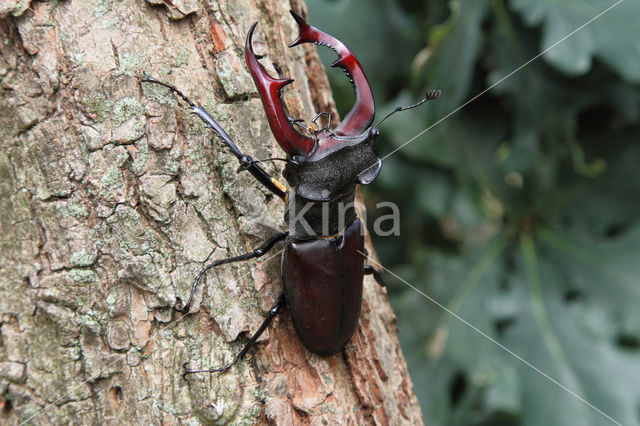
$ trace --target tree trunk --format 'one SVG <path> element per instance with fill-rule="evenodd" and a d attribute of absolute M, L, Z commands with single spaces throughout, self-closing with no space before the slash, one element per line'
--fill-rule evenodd
<path fill-rule="evenodd" d="M 29 2 L 4 0 L 0 2 L 0 81 L 1 267 L 0 423 L 112 423 L 171 424 L 190 422 L 272 423 L 420 424 L 421 415 L 395 334 L 394 318 L 382 288 L 366 277 L 362 314 L 356 334 L 342 353 L 325 359 L 308 353 L 298 341 L 285 308 L 249 356 L 226 374 L 181 376 L 184 361 L 195 367 L 219 366 L 229 361 L 260 323 L 281 290 L 278 247 L 259 260 L 212 269 L 202 282 L 190 315 L 184 316 L 173 308 L 185 300 L 196 273 L 210 260 L 246 253 L 282 228 L 283 204 L 268 193 L 246 173 L 236 173 L 237 162 L 207 129 L 164 89 L 138 82 L 143 70 L 178 87 L 209 110 L 244 151 L 257 159 L 283 155 L 271 135 L 255 88 L 243 62 L 244 39 L 251 22 L 260 21 L 254 44 L 258 53 L 269 55 L 262 63 L 278 62 L 284 74 L 297 80 L 284 91 L 290 112 L 307 120 L 320 111 L 335 111 L 328 83 L 313 46 L 285 48 L 298 32 L 288 12 L 290 7 L 305 15 L 304 5 L 298 1 L 275 1 L 119 0 Z M 267 167 L 278 178 L 278 164 Z"/>

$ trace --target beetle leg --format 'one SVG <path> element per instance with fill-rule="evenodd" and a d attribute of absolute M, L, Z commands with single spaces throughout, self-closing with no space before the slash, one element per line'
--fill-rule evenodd
<path fill-rule="evenodd" d="M 182 376 L 186 379 L 186 375 L 196 373 L 213 373 L 226 371 L 239 361 L 243 359 L 246 354 L 255 344 L 257 340 L 263 333 L 273 319 L 278 313 L 284 303 L 285 299 L 284 292 L 279 297 L 274 305 L 269 309 L 267 316 L 256 332 L 252 336 L 249 341 L 235 357 L 230 363 L 222 367 L 211 369 L 204 369 L 196 370 L 187 368 L 188 363 L 184 363 L 183 366 L 184 371 Z"/>
<path fill-rule="evenodd" d="M 369 265 L 365 265 L 364 268 L 364 275 L 373 275 L 374 278 L 378 284 L 382 287 L 386 287 L 386 285 L 383 280 L 381 275 L 373 266 Z"/>
<path fill-rule="evenodd" d="M 275 244 L 285 239 L 289 232 L 281 232 L 272 237 L 252 252 L 237 256 L 217 260 L 208 265 L 199 272 L 195 279 L 191 289 L 190 295 L 185 305 L 181 309 L 175 308 L 183 314 L 187 314 L 191 305 L 200 278 L 211 268 L 224 264 L 248 260 L 253 258 L 257 258 L 262 256 L 272 249 Z"/>
<path fill-rule="evenodd" d="M 201 106 L 194 103 L 175 87 L 157 80 L 145 73 L 141 82 L 145 82 L 157 84 L 168 88 L 186 102 L 189 106 L 191 113 L 199 117 L 220 139 L 223 143 L 239 161 L 242 170 L 247 170 L 257 180 L 270 191 L 279 197 L 284 200 L 286 195 L 286 190 L 284 186 L 268 175 L 268 173 L 254 162 L 249 156 L 243 154 L 231 138 L 205 109 Z"/>
<path fill-rule="evenodd" d="M 294 12 L 289 11 L 298 24 L 300 32 L 296 40 L 289 45 L 290 48 L 303 43 L 313 43 L 329 47 L 338 54 L 338 59 L 330 66 L 342 68 L 346 72 L 355 91 L 355 101 L 352 109 L 335 129 L 335 133 L 340 136 L 360 134 L 370 126 L 374 119 L 375 109 L 373 95 L 363 69 L 350 49 L 338 39 L 310 25 L 302 18 Z"/>

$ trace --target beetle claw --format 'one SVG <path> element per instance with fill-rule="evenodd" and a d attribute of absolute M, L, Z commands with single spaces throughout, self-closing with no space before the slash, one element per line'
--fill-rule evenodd
<path fill-rule="evenodd" d="M 187 374 L 190 374 L 190 370 L 188 368 L 188 361 L 183 363 L 183 372 L 182 377 L 185 381 L 186 379 Z"/>

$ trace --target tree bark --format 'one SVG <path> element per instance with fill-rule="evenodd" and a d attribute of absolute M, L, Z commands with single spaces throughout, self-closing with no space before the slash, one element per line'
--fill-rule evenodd
<path fill-rule="evenodd" d="M 284 156 L 270 133 L 256 90 L 243 62 L 244 39 L 251 22 L 260 21 L 254 44 L 259 54 L 268 54 L 263 63 L 278 62 L 285 75 L 297 81 L 286 89 L 286 103 L 293 115 L 308 119 L 320 111 L 335 111 L 328 84 L 313 47 L 285 48 L 298 32 L 288 12 L 289 7 L 306 16 L 301 1 L 274 1 L 120 0 L 30 2 L 5 0 L 0 1 L 0 94 L 0 159 L 1 329 L 0 352 L 0 419 L 3 424 L 117 423 L 165 424 L 190 423 L 363 424 L 420 424 L 421 414 L 395 334 L 394 318 L 383 289 L 366 277 L 362 314 L 357 331 L 343 353 L 325 359 L 308 353 L 298 341 L 285 308 L 247 358 L 225 374 L 181 376 L 183 362 L 204 367 L 226 364 L 257 328 L 281 291 L 279 256 L 281 245 L 259 260 L 226 266 L 210 271 L 202 282 L 190 315 L 184 316 L 173 308 L 187 297 L 195 274 L 209 261 L 250 251 L 282 228 L 283 205 L 245 173 L 236 173 L 237 162 L 205 127 L 162 88 L 138 83 L 143 70 L 178 87 L 206 108 L 248 154 L 257 159 Z M 274 177 L 279 177 L 277 166 L 267 166 Z"/>

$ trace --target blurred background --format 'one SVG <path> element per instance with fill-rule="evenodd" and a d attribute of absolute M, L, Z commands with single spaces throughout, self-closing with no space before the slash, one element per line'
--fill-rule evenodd
<path fill-rule="evenodd" d="M 640 424 L 640 90 L 640 2 L 627 0 L 424 133 L 420 133 L 615 3 L 615 0 L 428 0 L 308 0 L 309 22 L 347 42 L 362 64 L 373 88 L 379 118 L 397 106 L 417 102 L 428 89 L 442 89 L 442 97 L 414 110 L 399 113 L 382 125 L 378 148 L 383 157 L 418 134 L 422 135 L 383 161 L 383 171 L 373 185 L 363 188 L 372 224 L 378 201 L 396 201 L 401 211 L 401 236 L 373 239 L 383 265 L 463 319 L 596 407 L 591 407 L 397 279 L 384 273 L 402 344 L 427 425 L 573 425 Z M 341 71 L 329 70 L 333 89 L 342 117 L 353 104 L 352 89 Z M 336 57 L 329 49 L 319 49 L 327 65 Z"/>

